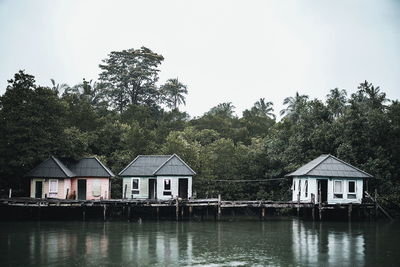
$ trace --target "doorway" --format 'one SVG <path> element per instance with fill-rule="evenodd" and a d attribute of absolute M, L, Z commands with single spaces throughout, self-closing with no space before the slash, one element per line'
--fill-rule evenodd
<path fill-rule="evenodd" d="M 78 180 L 78 200 L 86 200 L 86 194 L 87 188 L 87 184 L 85 179 L 82 179 Z"/>
<path fill-rule="evenodd" d="M 188 197 L 188 179 L 186 178 L 181 178 L 179 179 L 178 190 L 178 195 L 183 199 L 187 199 Z"/>
<path fill-rule="evenodd" d="M 149 179 L 149 195 L 148 193 L 149 199 L 156 199 L 157 197 L 157 184 L 156 179 Z"/>
<path fill-rule="evenodd" d="M 36 181 L 35 184 L 35 198 L 42 198 L 43 188 L 43 182 L 41 181 Z"/>
<path fill-rule="evenodd" d="M 322 203 L 327 202 L 328 184 L 328 180 L 324 179 L 322 180 L 318 180 L 318 203 Z"/>

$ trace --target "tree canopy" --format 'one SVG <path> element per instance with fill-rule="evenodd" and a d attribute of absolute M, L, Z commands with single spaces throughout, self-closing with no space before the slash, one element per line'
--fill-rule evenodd
<path fill-rule="evenodd" d="M 188 93 L 187 86 L 177 79 L 169 79 L 163 85 L 158 85 L 158 73 L 163 57 L 146 47 L 111 53 L 103 62 L 98 82 L 84 79 L 82 83 L 69 87 L 55 83 L 49 88 L 37 85 L 33 76 L 20 70 L 9 82 L 6 91 L 0 98 L 0 189 L 23 188 L 26 196 L 28 188 L 23 186 L 24 174 L 37 164 L 51 155 L 75 158 L 90 155 L 100 156 L 116 174 L 139 154 L 177 154 L 189 164 L 198 174 L 194 179 L 194 189 L 199 197 L 214 197 L 221 193 L 225 199 L 260 199 L 287 200 L 290 196 L 290 180 L 269 180 L 281 177 L 322 154 L 330 153 L 376 176 L 369 190 L 377 188 L 381 198 L 387 206 L 400 209 L 400 101 L 387 99 L 380 87 L 364 80 L 350 97 L 345 89 L 331 89 L 325 100 L 312 99 L 298 92 L 284 100 L 286 107 L 282 112 L 283 118 L 277 122 L 273 112 L 273 103 L 262 97 L 238 117 L 234 112 L 234 104 L 230 102 L 219 104 L 199 117 L 191 118 L 184 112 L 178 110 L 179 105 L 185 104 L 185 97 Z M 112 196 L 121 197 L 120 179 L 115 178 L 112 183 Z M 217 182 L 221 180 L 256 180 L 266 180 L 261 183 L 243 183 Z"/>

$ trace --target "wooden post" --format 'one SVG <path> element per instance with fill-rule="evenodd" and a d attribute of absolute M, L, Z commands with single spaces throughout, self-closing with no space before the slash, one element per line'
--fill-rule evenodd
<path fill-rule="evenodd" d="M 106 206 L 104 203 L 103 208 L 103 221 L 106 221 Z"/>
<path fill-rule="evenodd" d="M 218 204 L 217 217 L 218 222 L 221 218 L 222 211 L 221 208 L 221 194 L 219 194 L 218 197 Z"/>
<path fill-rule="evenodd" d="M 179 199 L 177 196 L 176 201 L 176 221 L 179 221 Z"/>
<path fill-rule="evenodd" d="M 315 206 L 313 206 L 312 209 L 312 218 L 314 222 L 315 220 Z"/>
<path fill-rule="evenodd" d="M 126 199 L 127 188 L 127 184 L 125 184 L 124 191 L 124 193 L 123 198 Z"/>
<path fill-rule="evenodd" d="M 9 192 L 9 198 L 13 197 L 12 196 L 12 189 L 10 187 Z"/>
<path fill-rule="evenodd" d="M 264 220 L 265 218 L 265 207 L 262 207 L 261 212 L 261 220 Z"/>
<path fill-rule="evenodd" d="M 130 205 L 126 208 L 128 208 L 127 217 L 128 222 L 132 221 L 131 220 L 131 206 Z"/>
<path fill-rule="evenodd" d="M 352 203 L 350 203 L 348 207 L 348 218 L 350 222 L 351 220 L 352 207 Z"/>
<path fill-rule="evenodd" d="M 159 207 L 156 207 L 156 215 L 158 221 L 159 219 Z"/>

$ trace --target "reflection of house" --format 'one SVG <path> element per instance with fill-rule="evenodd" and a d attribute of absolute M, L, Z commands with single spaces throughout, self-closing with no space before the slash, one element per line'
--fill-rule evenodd
<path fill-rule="evenodd" d="M 29 172 L 26 176 L 31 178 L 31 188 L 30 197 L 41 198 L 47 197 L 63 199 L 67 198 L 78 199 L 110 199 L 110 185 L 109 178 L 115 176 L 108 168 L 95 157 L 83 158 L 77 161 L 71 160 L 59 159 L 52 156 L 41 163 Z"/>
<path fill-rule="evenodd" d="M 293 177 L 293 182 L 292 189 L 293 195 L 292 200 L 297 202 L 299 197 L 301 202 L 311 202 L 312 198 L 311 195 L 315 195 L 315 203 L 325 202 L 329 204 L 346 203 L 361 203 L 363 196 L 363 179 L 372 177 L 373 176 L 331 155 L 321 155 L 321 156 L 313 160 L 286 176 Z"/>
<path fill-rule="evenodd" d="M 123 177 L 123 198 L 165 199 L 170 199 L 177 196 L 184 198 L 188 198 L 192 197 L 192 177 L 195 173 L 180 157 L 174 154 L 175 155 L 140 155 L 133 160 L 128 166 L 119 173 L 119 176 Z"/>

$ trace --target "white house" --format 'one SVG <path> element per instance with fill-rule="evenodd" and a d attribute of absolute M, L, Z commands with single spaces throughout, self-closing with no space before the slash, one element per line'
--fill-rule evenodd
<path fill-rule="evenodd" d="M 373 176 L 331 155 L 322 155 L 317 158 L 309 162 L 286 176 L 293 177 L 292 190 L 292 200 L 297 202 L 300 197 L 300 202 L 312 202 L 313 196 L 316 203 L 338 204 L 355 203 L 361 203 L 363 196 L 363 185 L 364 179 L 372 178 Z"/>
<path fill-rule="evenodd" d="M 175 155 L 139 155 L 119 173 L 123 180 L 122 194 L 123 198 L 157 199 L 169 199 L 177 197 L 187 199 L 192 197 L 192 177 L 196 174 L 179 156 Z"/>

